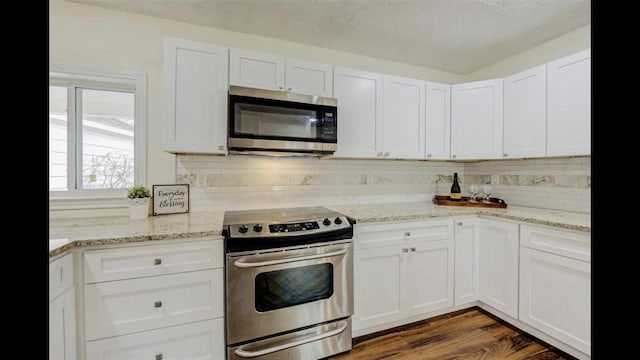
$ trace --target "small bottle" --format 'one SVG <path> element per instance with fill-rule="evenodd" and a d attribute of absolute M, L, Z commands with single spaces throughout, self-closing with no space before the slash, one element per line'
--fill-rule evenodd
<path fill-rule="evenodd" d="M 453 182 L 452 184 L 449 199 L 455 201 L 460 201 L 462 197 L 461 190 L 458 180 L 458 174 L 454 172 L 454 177 Z"/>

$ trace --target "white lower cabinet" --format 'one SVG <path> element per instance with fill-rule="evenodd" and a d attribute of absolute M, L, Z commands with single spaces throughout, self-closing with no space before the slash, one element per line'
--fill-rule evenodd
<path fill-rule="evenodd" d="M 137 279 L 99 283 L 85 286 L 85 307 L 86 339 L 91 340 L 124 334 L 205 319 L 220 317 L 224 315 L 223 297 L 219 293 L 223 288 L 223 269 L 200 271 Z"/>
<path fill-rule="evenodd" d="M 392 323 L 406 318 L 431 312 L 453 306 L 453 272 L 454 268 L 453 237 L 442 238 L 433 234 L 448 234 L 451 227 L 451 220 L 439 220 L 431 222 L 422 222 L 384 225 L 376 224 L 362 226 L 356 231 L 354 259 L 354 303 L 353 330 L 360 330 Z M 379 241 L 371 242 L 370 239 L 377 237 Z M 430 228 L 437 229 L 430 232 Z M 376 230 L 371 231 L 368 227 Z M 439 231 L 444 228 L 444 232 Z"/>
<path fill-rule="evenodd" d="M 167 360 L 171 359 L 188 360 L 225 360 L 224 320 L 219 318 L 186 325 L 182 325 L 100 340 L 88 342 L 86 346 L 86 360 L 138 360 L 142 359 L 155 360 Z"/>
<path fill-rule="evenodd" d="M 76 354 L 75 297 L 74 287 L 72 287 L 54 300 L 49 303 L 49 360 L 76 360 Z"/>
<path fill-rule="evenodd" d="M 550 336 L 571 346 L 588 355 L 591 353 L 591 263 L 584 257 L 590 258 L 590 251 L 585 250 L 583 244 L 589 244 L 590 235 L 539 228 L 522 225 L 525 236 L 520 252 L 520 296 L 519 319 Z M 540 249 L 551 249 L 546 251 Z"/>
<path fill-rule="evenodd" d="M 76 329 L 75 288 L 73 278 L 73 254 L 68 254 L 49 263 L 49 360 L 76 360 Z"/>
<path fill-rule="evenodd" d="M 454 305 L 456 306 L 475 301 L 479 298 L 479 263 L 480 219 L 476 218 L 464 218 L 462 219 L 455 219 L 455 273 Z"/>
<path fill-rule="evenodd" d="M 481 219 L 480 236 L 480 255 L 479 260 L 480 272 L 480 300 L 485 303 L 506 314 L 515 318 L 518 316 L 518 271 L 519 231 L 518 224 L 500 221 Z"/>
<path fill-rule="evenodd" d="M 86 281 L 92 281 L 83 285 L 85 351 L 87 360 L 126 359 L 178 359 L 182 360 L 199 359 L 225 359 L 224 328 L 224 279 L 222 239 L 201 238 L 179 243 L 89 250 L 84 253 L 84 260 Z"/>

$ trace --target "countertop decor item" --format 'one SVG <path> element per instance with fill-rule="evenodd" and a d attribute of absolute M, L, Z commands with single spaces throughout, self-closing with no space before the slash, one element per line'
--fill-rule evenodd
<path fill-rule="evenodd" d="M 467 196 L 463 196 L 460 201 L 453 201 L 449 199 L 449 196 L 441 195 L 435 195 L 433 199 L 433 204 L 437 205 L 452 206 L 482 207 L 497 208 L 507 208 L 507 204 L 501 199 L 493 197 L 489 197 L 487 201 L 479 201 L 475 202 L 471 201 L 471 198 Z"/>
<path fill-rule="evenodd" d="M 149 189 L 142 185 L 136 185 L 127 190 L 127 196 L 130 200 L 129 201 L 129 214 L 131 219 L 140 219 L 147 218 L 149 213 L 149 199 L 151 195 Z"/>
<path fill-rule="evenodd" d="M 173 184 L 171 185 L 153 185 L 153 215 L 184 213 L 189 213 L 189 184 Z"/>

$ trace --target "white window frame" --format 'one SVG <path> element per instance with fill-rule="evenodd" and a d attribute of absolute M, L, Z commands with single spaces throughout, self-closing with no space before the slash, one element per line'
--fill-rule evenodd
<path fill-rule="evenodd" d="M 99 90 L 122 90 L 131 91 L 135 94 L 134 109 L 134 183 L 146 185 L 147 161 L 147 78 L 145 73 L 129 71 L 115 71 L 99 67 L 63 64 L 50 64 L 50 85 L 69 86 L 64 84 L 66 79 L 71 84 L 87 84 L 90 89 L 92 84 L 100 83 Z M 118 208 L 127 206 L 126 189 L 75 189 L 69 186 L 67 191 L 49 191 L 49 198 L 50 210 L 58 210 L 92 208 Z M 68 168 L 68 184 L 72 184 L 71 180 L 76 179 L 75 153 L 69 153 L 67 158 Z M 75 128 L 70 125 L 67 130 L 67 141 L 76 141 Z M 68 98 L 69 109 L 75 108 L 75 95 Z M 76 153 L 81 147 L 76 146 Z"/>

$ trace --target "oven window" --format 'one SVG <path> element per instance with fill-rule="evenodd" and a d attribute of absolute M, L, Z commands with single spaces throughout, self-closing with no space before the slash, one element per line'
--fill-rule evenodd
<path fill-rule="evenodd" d="M 333 293 L 333 265 L 329 263 L 286 269 L 258 274 L 255 279 L 255 307 L 257 311 L 264 312 L 301 304 L 331 297 Z"/>

